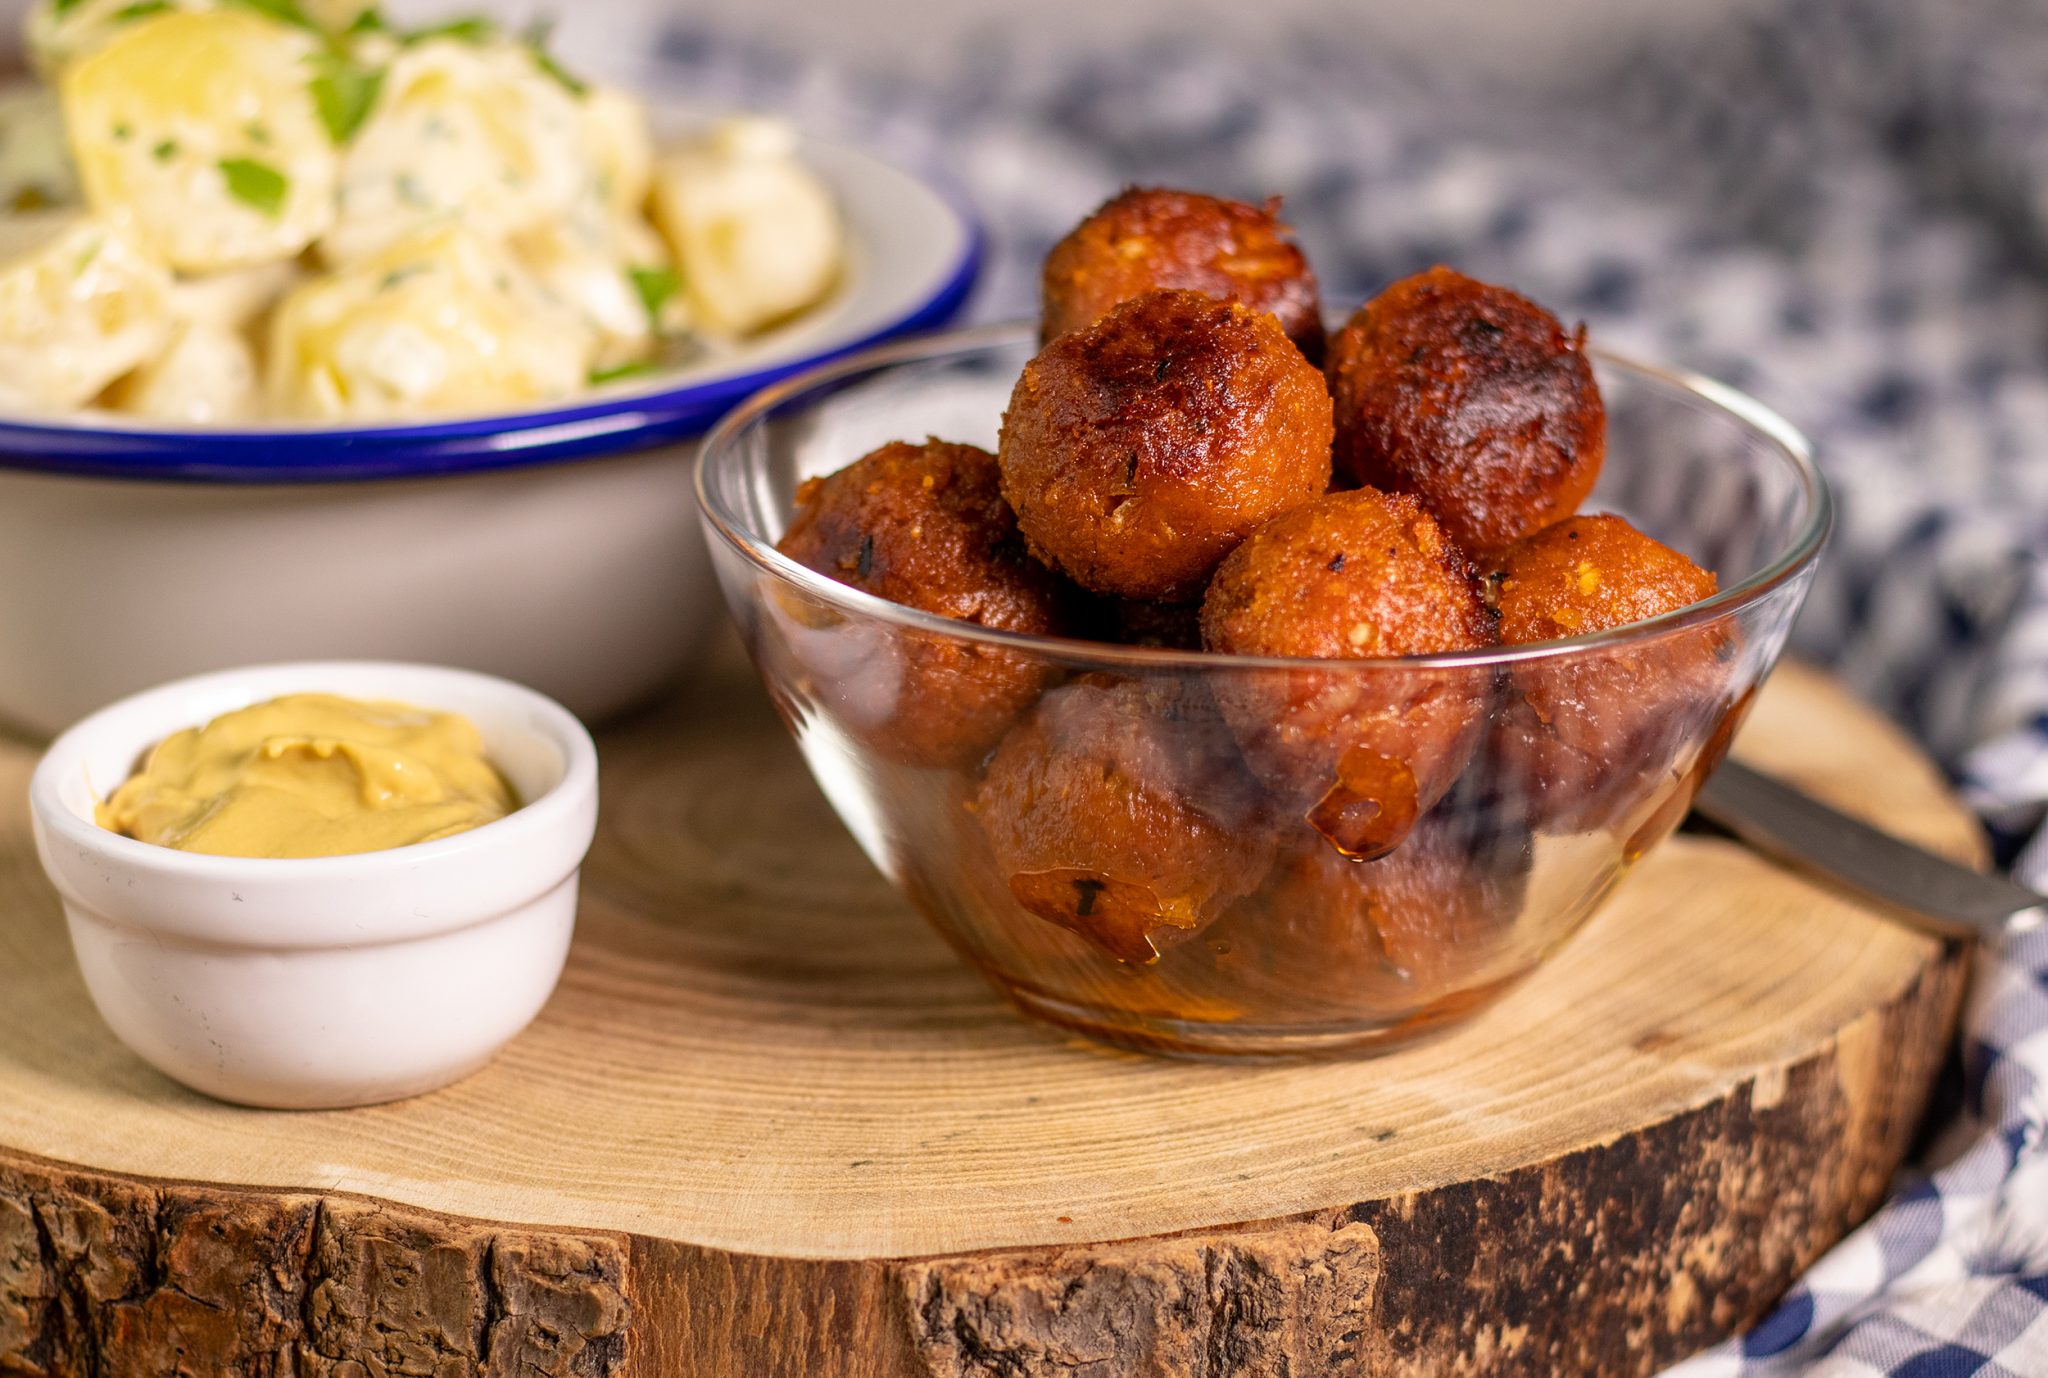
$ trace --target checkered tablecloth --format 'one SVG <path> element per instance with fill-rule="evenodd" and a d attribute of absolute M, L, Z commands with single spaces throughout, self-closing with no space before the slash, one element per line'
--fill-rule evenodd
<path fill-rule="evenodd" d="M 1053 239 L 1126 180 L 1185 185 L 1254 198 L 1278 191 L 1337 303 L 1440 260 L 1518 286 L 1621 348 L 1698 368 L 1756 392 L 1812 433 L 1841 505 L 1839 533 L 1795 638 L 1796 652 L 1833 668 L 1934 750 L 1982 813 L 2006 864 L 2048 886 L 2048 114 L 2048 13 L 2034 0 L 1785 0 L 1711 32 L 1597 65 L 1547 94 L 1505 96 L 1468 77 L 1453 87 L 1340 26 L 1226 45 L 1182 34 L 1108 51 L 1019 23 L 955 54 L 914 53 L 894 70 L 851 71 L 679 25 L 663 41 L 669 89 L 698 101 L 770 107 L 954 170 L 987 213 L 997 251 L 977 309 L 986 318 L 1026 315 L 1035 304 L 1036 264 Z M 1949 1120 L 1881 1213 L 1841 1244 L 1750 1335 L 1676 1369 L 1683 1378 L 1804 1374 L 1843 1378 L 2048 1378 L 2048 932 L 1980 955 Z"/>

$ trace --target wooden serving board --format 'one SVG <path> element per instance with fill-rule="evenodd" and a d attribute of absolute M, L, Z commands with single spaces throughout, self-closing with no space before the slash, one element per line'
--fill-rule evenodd
<path fill-rule="evenodd" d="M 830 814 L 743 667 L 729 664 L 678 707 L 604 736 L 604 826 L 587 868 L 581 930 L 561 990 L 533 1029 L 485 1072 L 434 1096 L 368 1111 L 284 1114 L 238 1110 L 185 1092 L 128 1055 L 94 1017 L 31 849 L 22 798 L 34 751 L 0 745 L 0 1374 L 343 1378 L 470 1375 L 1109 1378 L 1178 1375 L 1642 1374 L 1757 1317 L 1793 1275 L 1878 1202 L 1919 1116 L 1958 1008 L 1965 957 L 1720 842 L 1677 837 L 1648 859 L 1545 973 L 1451 1035 L 1376 1059 L 1330 1065 L 1206 1066 L 1103 1051 L 1012 1015 L 868 866 Z M 1816 675 L 1788 668 L 1762 697 L 1737 750 L 1919 842 L 1975 858 L 1976 830 L 1909 746 Z"/>

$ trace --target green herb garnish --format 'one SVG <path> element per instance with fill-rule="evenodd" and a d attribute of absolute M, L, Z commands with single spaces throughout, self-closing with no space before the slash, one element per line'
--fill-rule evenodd
<path fill-rule="evenodd" d="M 62 17 L 78 6 L 84 0 L 53 0 L 52 9 L 54 15 Z"/>
<path fill-rule="evenodd" d="M 345 36 L 358 36 L 375 33 L 386 33 L 390 30 L 379 9 L 373 5 L 359 12 L 343 31 Z"/>
<path fill-rule="evenodd" d="M 680 289 L 681 279 L 677 271 L 666 266 L 630 267 L 626 273 L 641 301 L 652 324 L 659 328 L 661 311 Z"/>
<path fill-rule="evenodd" d="M 295 0 L 228 0 L 232 4 L 250 10 L 282 23 L 309 30 L 316 33 L 324 33 L 320 26 L 301 9 Z"/>
<path fill-rule="evenodd" d="M 642 360 L 591 370 L 587 376 L 587 383 L 591 386 L 598 386 L 606 383 L 653 373 L 658 367 L 653 361 Z"/>
<path fill-rule="evenodd" d="M 338 145 L 350 140 L 368 117 L 375 105 L 385 78 L 385 69 L 364 67 L 339 54 L 331 54 L 320 60 L 319 71 L 310 85 L 317 111 L 333 142 Z"/>
<path fill-rule="evenodd" d="M 540 18 L 529 26 L 524 36 L 524 40 L 538 68 L 561 85 L 572 95 L 580 99 L 588 93 L 587 84 L 561 66 L 547 49 L 553 28 L 553 20 Z"/>
<path fill-rule="evenodd" d="M 115 124 L 112 128 L 112 135 L 115 140 L 124 142 L 129 140 L 133 134 L 133 127 L 124 122 Z"/>
<path fill-rule="evenodd" d="M 167 0 L 136 0 L 136 2 L 124 6 L 115 12 L 112 17 L 115 22 L 128 22 L 171 10 L 175 7 Z"/>
<path fill-rule="evenodd" d="M 280 215 L 289 190 L 289 180 L 280 170 L 268 164 L 245 158 L 222 159 L 218 165 L 231 195 L 259 212 L 274 218 Z"/>
<path fill-rule="evenodd" d="M 176 156 L 179 150 L 179 145 L 175 140 L 167 139 L 155 145 L 152 150 L 152 157 L 159 162 L 168 162 Z"/>
<path fill-rule="evenodd" d="M 447 38 L 475 45 L 483 43 L 495 37 L 498 32 L 497 26 L 488 18 L 481 16 L 469 16 L 409 31 L 403 35 L 401 41 L 408 46 L 438 38 Z"/>

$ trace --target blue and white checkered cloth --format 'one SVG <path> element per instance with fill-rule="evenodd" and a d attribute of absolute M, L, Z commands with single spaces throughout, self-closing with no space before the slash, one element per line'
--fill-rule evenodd
<path fill-rule="evenodd" d="M 1706 37 L 1643 52 L 1542 97 L 1432 86 L 1414 62 L 1378 56 L 1365 35 L 1330 31 L 1221 45 L 1185 36 L 1107 52 L 1012 28 L 965 52 L 894 71 L 847 71 L 680 27 L 664 43 L 669 90 L 777 109 L 955 170 L 987 212 L 997 250 L 978 313 L 1007 318 L 1033 309 L 1038 258 L 1063 230 L 1126 181 L 1189 185 L 1253 199 L 1280 192 L 1333 300 L 1346 301 L 1439 260 L 1520 287 L 1613 344 L 1729 379 L 1768 400 L 1812 433 L 1841 504 L 1839 534 L 1794 640 L 1797 653 L 1832 667 L 1934 749 L 1985 818 L 2003 861 L 2048 887 L 2048 104 L 2048 14 L 2033 0 L 1785 0 Z M 1770 1317 L 1747 1335 L 1673 1370 L 1684 1378 L 2048 1378 L 2048 931 L 1979 955 L 1953 1116 L 1880 1212 L 1819 1262 Z"/>

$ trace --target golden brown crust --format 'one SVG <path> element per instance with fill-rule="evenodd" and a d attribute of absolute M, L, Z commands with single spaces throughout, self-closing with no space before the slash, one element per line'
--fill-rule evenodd
<path fill-rule="evenodd" d="M 1191 290 L 1274 314 L 1285 332 L 1312 362 L 1321 362 L 1324 339 L 1317 282 L 1308 262 L 1278 218 L 1280 199 L 1271 197 L 1261 207 L 1196 193 L 1154 188 L 1129 188 L 1103 205 L 1052 248 L 1043 265 L 1042 340 L 1047 341 L 1093 323 L 1121 303 L 1154 289 Z"/>
<path fill-rule="evenodd" d="M 1271 860 L 1270 832 L 1261 824 L 1258 793 L 1205 691 L 1191 680 L 1125 679 L 1092 674 L 1048 693 L 1002 742 L 991 759 L 974 806 L 997 865 L 1016 901 L 1030 912 L 1078 933 L 1125 962 L 1150 963 L 1161 943 L 1201 929 L 1231 901 L 1257 886 Z"/>
<path fill-rule="evenodd" d="M 1336 408 L 1338 469 L 1357 483 L 1418 494 L 1460 546 L 1482 560 L 1574 511 L 1595 485 L 1605 453 L 1605 412 L 1579 332 L 1568 334 L 1553 315 L 1522 296 L 1439 267 L 1394 284 L 1361 308 L 1331 340 L 1327 369 Z"/>
<path fill-rule="evenodd" d="M 1272 317 L 1190 292 L 1152 292 L 1122 304 L 1095 324 L 1055 340 L 1027 365 L 1013 392 L 1003 423 L 1000 451 L 1002 486 L 1033 552 L 1093 592 L 1155 601 L 1185 601 L 1197 596 L 1217 563 L 1262 523 L 1324 492 L 1330 476 L 1331 402 L 1319 375 L 1286 340 Z"/>
<path fill-rule="evenodd" d="M 1202 614 L 1204 644 L 1210 651 L 1252 656 L 1348 659 L 1408 656 L 1483 648 L 1494 643 L 1493 627 L 1468 564 L 1414 497 L 1361 489 L 1325 496 L 1268 524 L 1223 562 L 1210 586 Z M 1454 781 L 1469 754 L 1488 686 L 1483 671 L 1377 667 L 1370 674 L 1340 670 L 1217 670 L 1217 698 L 1254 769 L 1340 851 L 1365 858 L 1387 853 Z"/>
<path fill-rule="evenodd" d="M 1701 717 L 1724 713 L 1735 642 L 1732 624 L 1718 622 L 1616 647 L 1516 665 L 1497 740 L 1510 779 L 1527 800 L 1529 811 L 1549 828 L 1591 826 L 1629 808 L 1632 797 L 1652 797 L 1673 782 L 1674 755 L 1684 742 L 1704 737 Z M 1557 523 L 1509 548 L 1491 579 L 1504 643 L 1521 644 L 1590 634 L 1657 617 L 1710 597 L 1718 590 L 1715 575 L 1614 516 L 1589 514 Z"/>
<path fill-rule="evenodd" d="M 1056 634 L 1063 630 L 1062 598 L 1055 577 L 1028 556 L 1001 491 L 995 458 L 977 447 L 932 440 L 921 445 L 893 441 L 827 477 L 808 480 L 798 489 L 794 517 L 777 547 L 783 554 L 842 583 L 899 604 L 982 626 L 1031 634 Z M 853 725 L 872 746 L 907 764 L 940 765 L 968 762 L 984 753 L 1053 676 L 1050 668 L 1016 652 L 908 630 L 888 629 L 886 643 L 871 647 L 878 680 L 884 671 L 899 675 L 883 708 L 857 714 Z"/>

